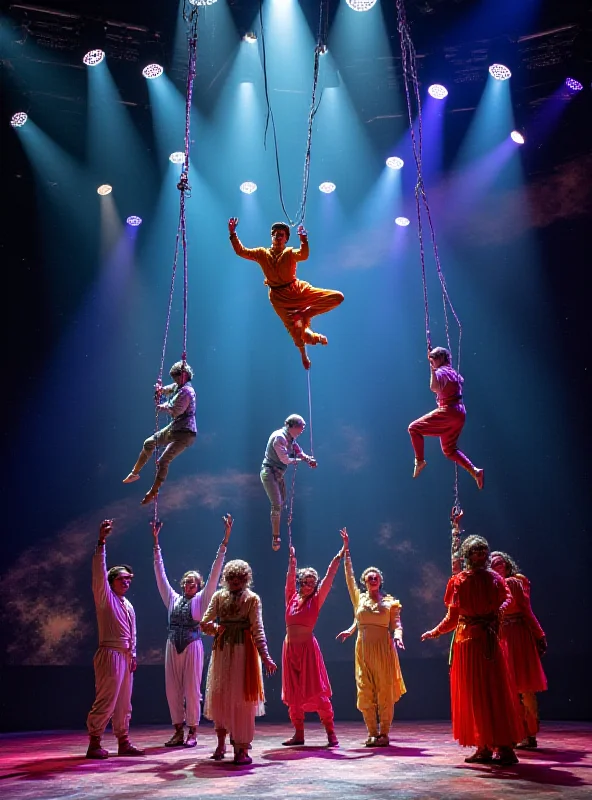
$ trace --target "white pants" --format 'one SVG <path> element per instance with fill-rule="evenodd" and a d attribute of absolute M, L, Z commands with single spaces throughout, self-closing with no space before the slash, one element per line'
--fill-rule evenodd
<path fill-rule="evenodd" d="M 133 674 L 130 670 L 131 654 L 103 647 L 99 647 L 93 659 L 96 695 L 94 703 L 87 717 L 87 726 L 89 735 L 101 737 L 111 718 L 113 731 L 117 739 L 128 736 L 132 708 L 131 699 L 133 683 Z"/>
<path fill-rule="evenodd" d="M 173 643 L 167 640 L 165 655 L 165 680 L 166 696 L 173 725 L 182 724 L 185 720 L 190 727 L 197 727 L 200 719 L 201 682 L 203 667 L 203 643 L 199 639 L 190 643 L 182 653 L 178 653 Z"/>

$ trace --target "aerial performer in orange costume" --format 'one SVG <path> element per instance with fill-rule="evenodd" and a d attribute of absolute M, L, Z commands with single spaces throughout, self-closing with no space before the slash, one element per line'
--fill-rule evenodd
<path fill-rule="evenodd" d="M 466 413 L 462 395 L 463 377 L 453 369 L 449 350 L 443 347 L 437 347 L 429 351 L 428 356 L 431 371 L 430 390 L 436 394 L 437 408 L 411 423 L 408 428 L 415 455 L 415 461 L 413 477 L 417 478 L 427 463 L 424 458 L 424 436 L 439 437 L 443 454 L 463 468 L 475 479 L 479 489 L 484 487 L 484 470 L 474 466 L 464 453 L 458 449 L 457 442 L 465 423 Z"/>
<path fill-rule="evenodd" d="M 269 300 L 300 351 L 304 368 L 308 370 L 311 363 L 306 353 L 306 345 L 327 344 L 327 338 L 321 334 L 311 331 L 310 325 L 313 317 L 328 312 L 342 303 L 345 298 L 341 292 L 313 287 L 310 283 L 296 278 L 297 263 L 308 259 L 309 249 L 307 233 L 302 224 L 297 228 L 300 239 L 300 248 L 285 247 L 290 237 L 290 227 L 285 223 L 274 223 L 271 228 L 271 247 L 246 248 L 241 243 L 236 233 L 238 218 L 230 218 L 228 224 L 231 244 L 236 254 L 243 258 L 257 262 L 265 275 L 265 283 L 269 288 Z"/>

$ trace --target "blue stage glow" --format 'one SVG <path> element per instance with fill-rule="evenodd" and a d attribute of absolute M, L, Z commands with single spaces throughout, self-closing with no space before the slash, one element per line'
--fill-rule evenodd
<path fill-rule="evenodd" d="M 524 144 L 525 143 L 525 139 L 524 135 L 520 132 L 516 130 L 513 130 L 510 135 L 511 139 L 516 143 L 520 145 Z"/>
<path fill-rule="evenodd" d="M 406 217 L 400 216 L 395 219 L 395 224 L 399 226 L 404 227 L 408 226 L 410 224 L 410 220 Z"/>
<path fill-rule="evenodd" d="M 322 192 L 326 194 L 332 193 L 336 190 L 336 186 L 334 183 L 330 182 L 324 182 L 320 184 L 319 189 Z"/>
<path fill-rule="evenodd" d="M 394 170 L 400 170 L 404 165 L 404 160 L 399 157 L 394 156 L 387 158 L 386 162 L 386 166 Z"/>
<path fill-rule="evenodd" d="M 437 84 L 433 84 L 428 87 L 428 92 L 433 98 L 441 100 L 448 96 L 448 91 L 443 85 Z"/>
<path fill-rule="evenodd" d="M 181 164 L 185 161 L 185 156 L 184 152 L 177 151 L 170 154 L 169 159 L 173 164 Z"/>
<path fill-rule="evenodd" d="M 240 184 L 240 191 L 246 194 L 251 194 L 257 190 L 257 185 L 253 182 L 247 181 Z"/>
<path fill-rule="evenodd" d="M 139 216 L 131 215 L 126 220 L 126 222 L 129 226 L 133 227 L 137 227 L 141 225 L 142 224 L 142 220 Z"/>

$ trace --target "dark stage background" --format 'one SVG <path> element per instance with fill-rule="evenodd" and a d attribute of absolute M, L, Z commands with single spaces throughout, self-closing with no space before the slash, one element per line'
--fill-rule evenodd
<path fill-rule="evenodd" d="M 129 596 L 137 612 L 139 665 L 134 696 L 134 723 L 168 721 L 162 665 L 167 617 L 154 582 L 149 511 L 138 504 L 152 477 L 149 467 L 132 487 L 121 484 L 153 426 L 152 387 L 158 371 L 176 227 L 178 171 L 165 154 L 182 146 L 183 45 L 175 47 L 175 4 L 65 2 L 59 8 L 75 14 L 120 19 L 161 31 L 172 115 L 153 124 L 162 95 L 148 94 L 136 63 L 113 62 L 115 94 L 99 96 L 73 53 L 44 50 L 32 35 L 18 43 L 19 11 L 5 8 L 2 22 L 4 98 L 1 122 L 3 206 L 4 343 L 0 713 L 2 730 L 82 727 L 93 694 L 92 661 L 96 638 L 89 565 L 101 518 L 115 518 L 107 560 L 132 563 L 136 576 Z M 420 53 L 457 47 L 457 76 L 476 49 L 511 41 L 519 62 L 511 90 L 516 115 L 530 124 L 534 143 L 493 161 L 479 161 L 498 148 L 496 108 L 481 101 L 486 80 L 454 83 L 448 105 L 437 113 L 442 132 L 427 134 L 428 188 L 446 279 L 463 327 L 463 371 L 468 415 L 460 446 L 486 471 L 486 489 L 479 493 L 470 476 L 460 475 L 466 532 L 485 535 L 493 548 L 510 551 L 532 582 L 532 603 L 550 641 L 545 663 L 551 689 L 541 698 L 542 718 L 590 719 L 590 440 L 587 416 L 590 395 L 589 290 L 592 171 L 590 81 L 578 96 L 554 106 L 567 61 L 529 71 L 518 37 L 570 22 L 589 34 L 589 13 L 581 3 L 478 3 L 432 3 L 432 14 L 408 4 Z M 343 291 L 347 300 L 315 326 L 329 337 L 329 347 L 311 349 L 312 423 L 318 470 L 297 470 L 293 533 L 299 561 L 323 571 L 340 546 L 339 527 L 348 526 L 356 573 L 373 563 L 384 571 L 387 590 L 401 599 L 406 649 L 400 657 L 408 691 L 395 711 L 398 718 L 443 718 L 448 714 L 447 641 L 420 643 L 420 634 L 444 615 L 443 593 L 450 570 L 449 523 L 454 472 L 434 440 L 427 443 L 428 467 L 417 482 L 411 479 L 413 459 L 406 425 L 433 406 L 425 354 L 422 291 L 415 223 L 404 229 L 391 224 L 400 212 L 414 220 L 413 167 L 405 118 L 393 3 L 382 2 L 383 30 L 355 14 L 365 34 L 358 38 L 347 8 L 330 4 L 329 52 L 336 80 L 326 88 L 315 123 L 307 220 L 312 257 L 298 269 L 301 278 Z M 219 3 L 202 13 L 194 108 L 192 186 L 189 208 L 189 362 L 194 366 L 200 431 L 196 445 L 174 462 L 161 495 L 162 549 L 171 583 L 192 567 L 207 573 L 223 532 L 222 513 L 236 517 L 227 558 L 243 557 L 252 564 L 273 658 L 281 660 L 286 541 L 278 554 L 271 551 L 267 502 L 257 476 L 267 437 L 293 411 L 308 417 L 307 382 L 296 350 L 269 305 L 258 266 L 235 258 L 227 240 L 227 217 L 240 216 L 238 233 L 248 247 L 267 243 L 269 223 L 281 217 L 272 143 L 263 149 L 265 111 L 261 65 L 245 84 L 242 33 L 257 28 L 257 3 Z M 301 17 L 269 18 L 268 67 L 287 202 L 293 214 L 299 196 L 318 5 L 306 2 Z M 352 621 L 352 609 L 340 571 L 316 628 L 332 680 L 338 718 L 356 719 L 352 640 L 340 645 L 334 637 Z M 427 260 L 434 343 L 445 343 L 441 303 L 433 260 Z M 181 296 L 174 303 L 167 365 L 180 358 Z M 285 719 L 278 675 L 266 681 L 270 719 Z M 406 160 L 399 189 L 389 189 L 384 159 L 401 152 Z M 117 220 L 138 212 L 145 221 L 133 241 Z M 7 125 L 12 113 L 24 108 L 31 119 L 18 134 Z M 113 206 L 100 202 L 94 188 L 107 180 L 114 185 Z M 256 180 L 260 190 L 247 198 L 237 190 L 242 180 Z M 338 192 L 327 197 L 316 190 L 321 180 L 334 180 Z"/>

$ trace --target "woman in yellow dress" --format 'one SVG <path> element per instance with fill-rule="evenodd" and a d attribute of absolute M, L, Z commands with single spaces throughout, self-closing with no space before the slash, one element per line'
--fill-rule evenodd
<path fill-rule="evenodd" d="M 400 617 L 401 603 L 393 597 L 381 591 L 384 576 L 376 567 L 368 567 L 362 574 L 360 582 L 366 591 L 360 591 L 356 582 L 350 555 L 348 534 L 345 528 L 340 531 L 344 543 L 345 559 L 344 564 L 346 581 L 354 611 L 355 621 L 349 629 L 340 633 L 337 638 L 343 641 L 354 632 L 357 626 L 358 633 L 355 650 L 355 675 L 357 690 L 357 707 L 362 713 L 368 732 L 368 737 L 365 743 L 367 747 L 389 746 L 389 733 L 394 713 L 394 705 L 406 691 L 400 667 L 397 649 L 404 649 L 402 627 Z"/>

